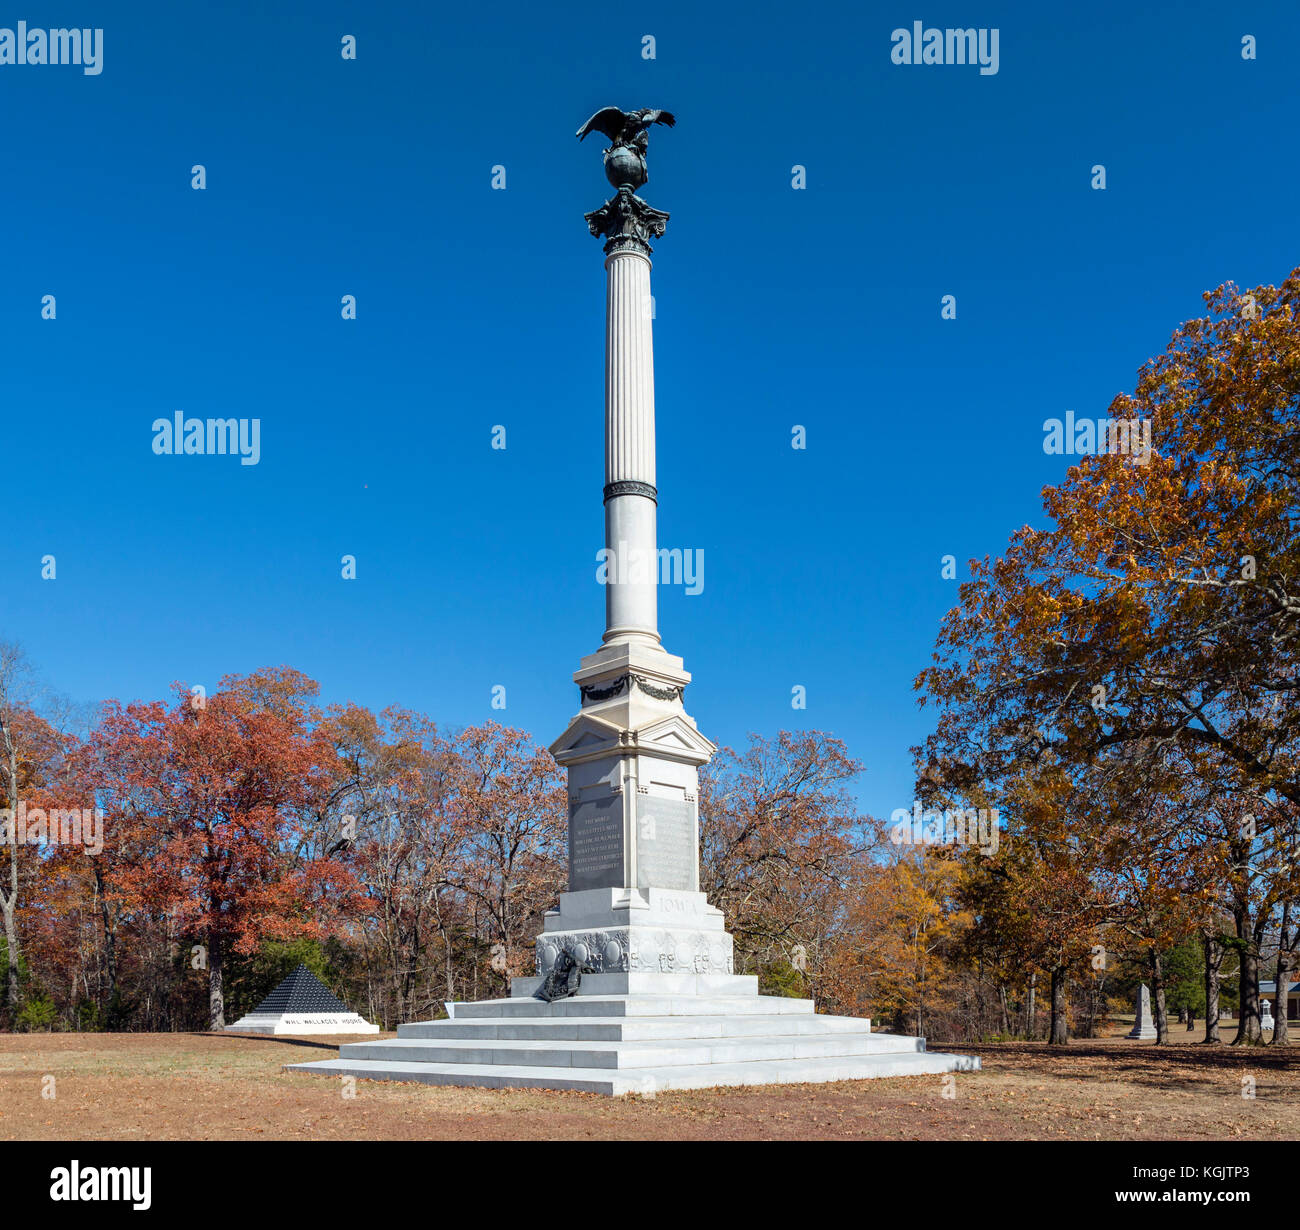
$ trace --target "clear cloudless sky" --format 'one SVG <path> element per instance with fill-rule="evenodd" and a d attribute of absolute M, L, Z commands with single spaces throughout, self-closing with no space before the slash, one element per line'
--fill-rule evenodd
<path fill-rule="evenodd" d="M 957 592 L 940 561 L 995 555 L 1018 526 L 1042 520 L 1040 488 L 1062 477 L 1070 459 L 1043 455 L 1044 418 L 1099 415 L 1215 284 L 1279 282 L 1299 259 L 1300 8 L 1286 2 L 717 4 L 131 3 L 32 0 L 0 14 L 0 25 L 103 27 L 103 69 L 0 65 L 6 140 L 0 183 L 0 442 L 6 495 L 0 546 L 0 637 L 21 641 L 48 685 L 81 701 L 161 697 L 175 680 L 214 688 L 223 674 L 288 663 L 320 681 L 323 700 L 415 707 L 450 729 L 496 718 L 550 742 L 578 707 L 571 672 L 600 643 L 604 601 L 594 573 L 602 535 L 604 258 L 581 218 L 608 196 L 597 137 L 579 146 L 573 133 L 601 105 L 666 107 L 679 124 L 651 132 L 648 202 L 673 214 L 654 259 L 660 545 L 704 551 L 704 592 L 661 589 L 663 643 L 695 673 L 686 704 L 706 735 L 730 746 L 792 726 L 833 731 L 867 767 L 856 788 L 863 808 L 883 815 L 914 797 L 910 749 L 929 729 L 910 687 Z M 176 413 L 261 419 L 261 460 L 154 455 L 151 423 Z M 1000 70 L 891 64 L 891 31 L 913 23 L 999 29 Z M 957 296 L 957 320 L 940 319 L 942 295 Z M 342 555 L 357 557 L 357 580 L 340 579 Z M 359 41 L 355 63 L 339 55 L 345 33 Z M 207 190 L 190 188 L 193 164 L 207 167 Z M 345 294 L 357 296 L 358 319 L 340 319 Z M 1094 163 L 1106 166 L 1107 190 L 1090 188 Z M 793 425 L 807 428 L 807 450 L 791 449 Z M 507 709 L 491 709 L 492 686 L 506 686 Z"/>

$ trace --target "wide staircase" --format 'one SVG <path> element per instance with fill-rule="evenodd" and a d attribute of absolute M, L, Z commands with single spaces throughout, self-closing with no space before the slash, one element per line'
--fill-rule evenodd
<path fill-rule="evenodd" d="M 812 1000 L 758 995 L 755 976 L 667 977 L 661 983 L 673 992 L 656 991 L 657 974 L 584 977 L 578 996 L 549 1003 L 519 995 L 506 999 L 449 1004 L 450 1019 L 399 1026 L 396 1039 L 366 1041 L 342 1046 L 338 1059 L 287 1065 L 289 1071 L 431 1084 L 578 1090 L 612 1095 L 727 1086 L 819 1082 L 978 1070 L 977 1057 L 926 1052 L 925 1039 L 871 1032 L 869 1019 L 816 1014 Z"/>

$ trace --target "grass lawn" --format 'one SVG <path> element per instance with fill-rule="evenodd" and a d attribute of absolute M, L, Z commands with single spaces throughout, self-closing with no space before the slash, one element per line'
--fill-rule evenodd
<path fill-rule="evenodd" d="M 541 1091 L 495 1091 L 358 1081 L 355 1100 L 346 1100 L 339 1080 L 284 1073 L 281 1064 L 333 1056 L 336 1041 L 255 1038 L 200 1034 L 0 1034 L 0 1140 L 165 1139 L 837 1139 L 1300 1139 L 1300 1049 L 1205 1047 L 1180 1025 L 1167 1048 L 1115 1038 L 1074 1042 L 1057 1052 L 1038 1042 L 950 1048 L 982 1056 L 984 1071 L 956 1076 L 956 1098 L 943 1097 L 944 1078 L 932 1076 L 814 1085 L 661 1093 L 651 1100 Z M 1255 1098 L 1242 1098 L 1243 1076 L 1253 1077 Z M 53 1076 L 54 1098 L 41 1097 Z"/>

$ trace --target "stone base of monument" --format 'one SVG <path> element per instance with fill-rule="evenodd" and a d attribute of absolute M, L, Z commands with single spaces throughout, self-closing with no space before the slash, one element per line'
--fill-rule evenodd
<path fill-rule="evenodd" d="M 926 1052 L 923 1039 L 871 1033 L 864 1020 L 813 1014 L 810 1001 L 780 1000 L 792 1012 L 772 1008 L 767 997 L 754 997 L 749 1011 L 717 998 L 711 1006 L 653 997 L 580 997 L 550 1005 L 513 999 L 458 1005 L 455 1019 L 399 1027 L 398 1039 L 345 1045 L 336 1060 L 286 1066 L 292 1071 L 442 1085 L 577 1090 L 610 1095 L 731 1086 L 812 1083 L 975 1070 L 981 1065 L 976 1057 Z"/>
<path fill-rule="evenodd" d="M 538 968 L 546 969 L 560 947 L 590 962 L 622 966 L 583 975 L 577 995 L 549 1003 L 534 998 L 542 978 L 513 978 L 510 999 L 447 1005 L 448 1020 L 398 1026 L 397 1038 L 345 1045 L 336 1060 L 285 1065 L 292 1072 L 466 1086 L 619 1093 L 691 1090 L 741 1084 L 796 1084 L 977 1070 L 981 1062 L 973 1056 L 927 1052 L 925 1039 L 871 1032 L 871 1019 L 815 1014 L 812 1001 L 759 994 L 754 975 L 631 969 L 653 954 L 657 962 L 722 960 L 731 963 L 731 937 L 720 931 L 721 914 L 702 905 L 690 927 L 665 927 L 650 893 L 632 894 L 633 913 L 651 915 L 652 924 L 633 923 L 615 932 L 563 926 L 583 916 L 575 907 L 594 904 L 592 895 L 567 895 L 538 940 Z"/>
<path fill-rule="evenodd" d="M 238 1033 L 303 1036 L 305 1035 L 376 1034 L 380 1032 L 378 1026 L 366 1021 L 356 1013 L 347 1012 L 339 1014 L 305 1013 L 260 1014 L 251 1013 L 225 1028 L 223 1032 Z"/>

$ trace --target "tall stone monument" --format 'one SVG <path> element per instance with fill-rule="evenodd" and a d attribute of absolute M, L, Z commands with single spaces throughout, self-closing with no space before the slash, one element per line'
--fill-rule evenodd
<path fill-rule="evenodd" d="M 513 979 L 510 999 L 448 1005 L 448 1019 L 400 1026 L 397 1039 L 344 1046 L 338 1060 L 292 1065 L 294 1070 L 446 1084 L 578 1089 L 612 1094 L 727 1085 L 810 1082 L 977 1069 L 978 1058 L 926 1052 L 924 1039 L 871 1032 L 870 1020 L 815 1014 L 812 999 L 759 996 L 756 976 L 734 973 L 732 937 L 699 886 L 698 771 L 716 750 L 685 711 L 683 694 L 692 677 L 660 641 L 657 618 L 655 398 L 650 289 L 651 239 L 663 236 L 669 216 L 636 195 L 645 182 L 648 126 L 676 122 L 667 111 L 603 109 L 578 131 L 579 139 L 597 130 L 611 140 L 603 161 L 614 195 L 585 218 L 592 234 L 604 240 L 606 287 L 604 463 L 605 627 L 600 646 L 578 664 L 579 709 L 550 750 L 568 774 L 568 890 L 545 916 L 535 947 L 535 975 Z"/>
<path fill-rule="evenodd" d="M 1135 1000 L 1135 1022 L 1133 1028 L 1126 1037 L 1133 1039 L 1147 1040 L 1157 1038 L 1157 1031 L 1153 1022 L 1150 999 L 1150 992 L 1147 984 L 1141 984 Z"/>
<path fill-rule="evenodd" d="M 645 156 L 649 124 L 675 124 L 666 111 L 605 108 L 577 133 L 603 132 L 612 142 L 605 155 L 605 173 L 616 194 L 585 217 L 592 235 L 605 238 L 606 306 L 604 450 L 605 628 L 600 647 L 582 660 L 573 680 L 579 687 L 580 709 L 550 750 L 567 772 L 569 817 L 569 891 L 546 919 L 537 947 L 537 974 L 548 974 L 562 952 L 588 974 L 732 975 L 732 945 L 720 912 L 711 908 L 699 890 L 697 772 L 716 750 L 685 711 L 682 698 L 691 676 L 661 644 L 657 619 L 657 508 L 654 375 L 649 240 L 663 235 L 669 217 L 635 195 L 648 179 Z"/>

